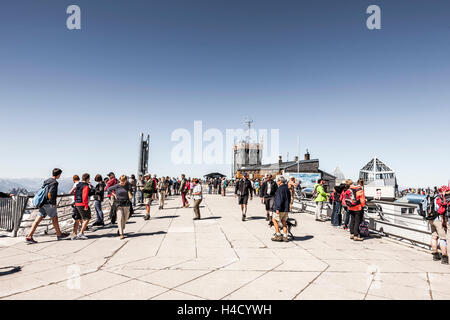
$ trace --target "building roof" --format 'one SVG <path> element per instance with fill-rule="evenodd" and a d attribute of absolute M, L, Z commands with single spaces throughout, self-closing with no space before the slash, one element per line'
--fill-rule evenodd
<path fill-rule="evenodd" d="M 288 161 L 280 163 L 264 164 L 247 165 L 240 168 L 240 171 L 261 170 L 284 170 L 293 166 L 297 165 L 297 161 L 293 160 L 295 161 Z M 314 160 L 302 160 L 298 161 L 299 164 L 312 163 L 318 162 L 320 160 L 316 159 L 312 159 Z"/>
<path fill-rule="evenodd" d="M 226 177 L 226 175 L 216 172 L 212 172 L 214 173 L 211 173 L 204 175 L 204 177 L 209 178 L 224 177 Z"/>
<path fill-rule="evenodd" d="M 376 157 L 375 157 L 367 163 L 361 170 L 361 171 L 366 172 L 373 172 L 378 173 L 376 172 L 385 173 L 394 173 L 394 172 L 391 168 L 386 165 L 380 160 Z"/>

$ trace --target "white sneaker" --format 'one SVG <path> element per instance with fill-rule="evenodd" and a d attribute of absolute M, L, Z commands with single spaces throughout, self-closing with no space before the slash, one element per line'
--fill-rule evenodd
<path fill-rule="evenodd" d="M 77 240 L 77 235 L 73 234 L 71 237 L 71 240 Z"/>
<path fill-rule="evenodd" d="M 77 239 L 85 240 L 89 238 L 87 237 L 83 234 L 80 233 L 77 237 Z"/>

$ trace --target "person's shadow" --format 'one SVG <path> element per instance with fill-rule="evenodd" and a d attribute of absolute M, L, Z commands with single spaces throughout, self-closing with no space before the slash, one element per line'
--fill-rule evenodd
<path fill-rule="evenodd" d="M 301 236 L 299 237 L 295 236 L 291 239 L 294 241 L 306 241 L 311 239 L 315 237 L 312 235 L 304 235 L 306 236 Z"/>

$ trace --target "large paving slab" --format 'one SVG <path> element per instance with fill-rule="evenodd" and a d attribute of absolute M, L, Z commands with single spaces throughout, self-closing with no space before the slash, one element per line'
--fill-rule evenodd
<path fill-rule="evenodd" d="M 298 227 L 293 229 L 294 241 L 280 243 L 270 241 L 273 231 L 266 225 L 264 208 L 259 200 L 249 201 L 248 220 L 242 223 L 239 206 L 233 195 L 229 194 L 225 197 L 218 195 L 206 195 L 201 207 L 202 220 L 193 221 L 193 208 L 180 208 L 180 196 L 168 196 L 164 210 L 158 210 L 156 202 L 151 208 L 151 220 L 143 220 L 144 208 L 138 206 L 126 227 L 127 238 L 119 240 L 115 226 L 93 229 L 86 233 L 88 240 L 67 240 L 57 241 L 54 235 L 37 236 L 38 244 L 26 245 L 23 238 L 0 238 L 0 299 L 184 299 L 188 300 L 207 299 L 307 299 L 365 299 L 370 300 L 411 299 L 450 299 L 450 266 L 432 261 L 430 253 L 422 249 L 383 238 L 371 238 L 361 242 L 353 242 L 346 231 L 331 227 L 329 223 L 315 221 L 313 215 L 296 213 L 290 215 L 298 219 Z"/>

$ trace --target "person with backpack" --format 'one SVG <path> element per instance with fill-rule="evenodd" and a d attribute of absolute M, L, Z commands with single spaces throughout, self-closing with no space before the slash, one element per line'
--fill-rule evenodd
<path fill-rule="evenodd" d="M 105 185 L 101 175 L 97 174 L 94 179 L 97 183 L 94 190 L 94 208 L 95 206 L 97 221 L 92 225 L 97 226 L 104 226 L 104 214 L 102 208 L 102 203 L 104 199 Z"/>
<path fill-rule="evenodd" d="M 228 185 L 228 183 L 225 177 L 223 177 L 222 180 L 222 196 L 226 196 L 226 189 Z"/>
<path fill-rule="evenodd" d="M 185 176 L 185 174 L 181 174 L 181 179 L 179 191 L 181 195 L 182 201 L 182 208 L 186 208 L 190 206 L 190 205 L 186 197 L 189 191 L 189 183 Z"/>
<path fill-rule="evenodd" d="M 90 181 L 90 174 L 86 173 L 82 175 L 82 181 L 77 184 L 75 190 L 74 196 L 75 200 L 75 207 L 78 213 L 77 219 L 75 221 L 73 229 L 73 235 L 72 240 L 84 240 L 88 239 L 84 234 L 85 231 L 91 218 L 91 211 L 89 205 L 89 198 L 94 192 L 93 188 L 91 188 Z M 77 232 L 79 224 L 81 224 L 81 231 L 77 236 Z"/>
<path fill-rule="evenodd" d="M 322 210 L 325 202 L 327 202 L 330 195 L 329 194 L 325 192 L 324 186 L 325 182 L 323 179 L 319 179 L 313 190 L 313 197 L 316 204 L 315 216 L 315 220 L 318 221 L 324 222 L 325 220 L 322 216 Z"/>
<path fill-rule="evenodd" d="M 351 180 L 348 180 L 349 188 L 345 192 L 344 196 L 344 200 L 347 206 L 349 212 L 350 218 L 350 223 L 349 227 L 350 231 L 350 239 L 353 239 L 355 241 L 362 241 L 363 239 L 360 235 L 359 228 L 364 214 L 363 210 L 366 204 L 366 200 L 364 190 L 361 184 L 355 186 Z M 361 181 L 358 182 L 361 183 Z"/>
<path fill-rule="evenodd" d="M 33 235 L 41 221 L 48 216 L 51 220 L 55 230 L 58 241 L 59 240 L 69 237 L 69 233 L 61 232 L 59 225 L 57 213 L 57 201 L 56 203 L 58 192 L 58 179 L 60 179 L 62 173 L 62 169 L 56 168 L 52 172 L 52 178 L 45 180 L 41 191 L 37 194 L 33 200 L 33 204 L 39 208 L 39 211 L 25 240 L 29 244 L 34 244 L 38 242 L 33 239 Z"/>
<path fill-rule="evenodd" d="M 146 174 L 145 177 L 146 183 L 143 189 L 144 197 L 144 203 L 146 207 L 146 213 L 144 217 L 144 220 L 149 220 L 150 218 L 150 211 L 153 195 L 156 191 L 156 188 L 154 180 L 152 179 L 150 174 Z"/>
<path fill-rule="evenodd" d="M 167 186 L 167 182 L 165 177 L 162 177 L 158 183 L 157 188 L 158 193 L 159 191 L 159 210 L 162 210 L 164 206 L 165 196 L 166 198 Z"/>
<path fill-rule="evenodd" d="M 432 215 L 428 221 L 430 226 L 432 238 L 431 241 L 431 245 L 433 260 L 438 262 L 440 259 L 442 264 L 449 264 L 447 249 L 448 225 L 448 215 L 450 196 L 450 191 L 448 187 L 444 186 L 438 189 L 438 195 L 434 197 L 434 212 L 435 210 L 434 218 Z M 442 256 L 438 251 L 438 242 L 442 253 Z"/>
<path fill-rule="evenodd" d="M 136 184 L 137 190 L 139 192 L 139 196 L 138 203 L 142 204 L 144 199 L 143 189 L 145 185 L 145 181 L 143 176 L 139 176 L 139 178 Z"/>
<path fill-rule="evenodd" d="M 132 189 L 132 191 L 133 201 L 132 199 L 133 206 L 136 206 L 136 199 L 137 185 L 137 181 L 134 174 L 131 174 L 129 181 L 130 185 Z"/>
<path fill-rule="evenodd" d="M 111 191 L 109 190 L 110 188 L 111 187 L 119 183 L 117 179 L 115 178 L 115 174 L 112 172 L 111 171 L 108 175 L 109 179 L 107 183 L 106 182 L 105 190 L 107 193 L 107 197 L 109 198 L 111 206 L 113 204 L 114 200 L 111 196 Z"/>
<path fill-rule="evenodd" d="M 114 193 L 115 200 L 117 208 L 116 210 L 118 230 L 118 234 L 121 240 L 125 239 L 124 232 L 126 223 L 129 219 L 130 213 L 132 194 L 132 189 L 130 184 L 129 184 L 127 176 L 123 175 L 120 178 L 120 183 L 115 185 L 110 188 L 110 191 Z"/>
<path fill-rule="evenodd" d="M 290 207 L 290 212 L 292 211 L 292 207 L 294 202 L 295 196 L 295 188 L 296 188 L 298 184 L 297 185 L 295 177 L 291 177 L 289 180 L 288 185 L 289 190 L 291 194 Z"/>
<path fill-rule="evenodd" d="M 265 205 L 266 213 L 266 221 L 269 221 L 271 218 L 271 213 L 272 215 L 274 208 L 273 210 L 275 199 L 275 195 L 278 188 L 278 186 L 276 182 L 272 179 L 272 175 L 268 175 L 267 179 L 262 185 L 261 196 Z"/>
<path fill-rule="evenodd" d="M 331 195 L 331 197 L 333 208 L 331 219 L 331 225 L 337 227 L 341 225 L 342 216 L 341 215 L 342 203 L 340 199 L 341 198 L 341 194 L 344 190 L 346 185 L 342 184 L 336 187 L 335 186 L 334 191 Z"/>
<path fill-rule="evenodd" d="M 81 219 L 75 206 L 75 191 L 77 186 L 80 182 L 81 179 L 80 178 L 77 174 L 75 174 L 72 179 L 74 184 L 73 185 L 71 189 L 68 193 L 69 194 L 73 194 L 74 196 L 72 204 L 71 203 L 72 209 L 72 217 L 74 220 L 74 222 L 80 219 Z M 74 231 L 75 235 L 77 234 L 77 230 Z M 75 224 L 74 225 L 75 227 Z"/>
<path fill-rule="evenodd" d="M 345 197 L 346 191 L 351 187 L 349 186 L 353 183 L 352 180 L 349 179 L 345 181 L 343 190 L 340 196 L 340 200 L 342 208 L 344 211 L 345 215 L 344 219 L 343 228 L 344 230 L 348 230 L 350 216 L 347 205 L 345 201 Z"/>
<path fill-rule="evenodd" d="M 251 201 L 253 198 L 253 190 L 252 185 L 248 178 L 248 174 L 244 171 L 243 178 L 239 180 L 236 184 L 235 189 L 235 197 L 238 197 L 239 202 L 238 202 L 241 207 L 242 217 L 242 221 L 246 221 L 246 216 L 248 201 L 249 195 Z"/>

